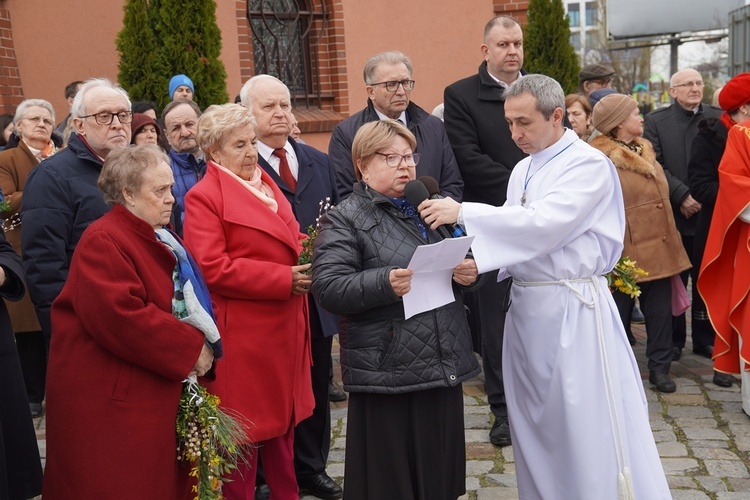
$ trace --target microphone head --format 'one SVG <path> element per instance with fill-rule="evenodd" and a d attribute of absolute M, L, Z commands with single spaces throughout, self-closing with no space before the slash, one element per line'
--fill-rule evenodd
<path fill-rule="evenodd" d="M 438 195 L 440 194 L 439 184 L 433 177 L 429 176 L 422 176 L 417 179 L 422 182 L 426 188 L 429 194 L 429 196 Z"/>
<path fill-rule="evenodd" d="M 421 203 L 429 198 L 429 192 L 423 183 L 418 180 L 411 180 L 405 186 L 404 191 L 404 195 L 411 205 L 418 207 Z"/>

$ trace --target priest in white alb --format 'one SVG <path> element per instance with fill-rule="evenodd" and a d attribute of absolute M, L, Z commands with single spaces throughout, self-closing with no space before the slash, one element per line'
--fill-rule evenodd
<path fill-rule="evenodd" d="M 501 207 L 443 199 L 424 201 L 419 207 L 421 216 L 433 229 L 443 224 L 462 223 L 468 235 L 476 237 L 471 248 L 480 272 L 501 269 L 500 277 L 513 277 L 510 309 L 506 320 L 503 353 L 503 368 L 520 500 L 671 499 L 668 487 L 649 424 L 647 405 L 640 373 L 605 278 L 622 254 L 625 224 L 623 200 L 617 173 L 608 158 L 582 141 L 562 124 L 565 111 L 563 90 L 555 80 L 542 75 L 526 75 L 505 90 L 505 117 L 517 146 L 530 155 L 516 165 L 511 176 L 505 205 Z"/>

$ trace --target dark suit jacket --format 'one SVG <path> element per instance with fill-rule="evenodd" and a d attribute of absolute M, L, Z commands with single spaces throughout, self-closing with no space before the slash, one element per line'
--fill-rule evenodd
<path fill-rule="evenodd" d="M 694 235 L 698 215 L 694 216 L 689 219 L 685 219 L 680 210 L 681 204 L 690 193 L 690 189 L 688 185 L 688 164 L 692 143 L 698 132 L 698 123 L 702 120 L 708 118 L 719 118 L 722 110 L 702 103 L 697 114 L 686 110 L 676 102 L 669 106 L 655 110 L 645 116 L 643 137 L 647 139 L 653 144 L 657 162 L 664 168 L 669 186 L 671 202 L 677 227 L 682 235 Z"/>
<path fill-rule="evenodd" d="M 480 66 L 477 74 L 456 82 L 446 88 L 444 94 L 444 113 L 445 127 L 464 182 L 464 201 L 488 203 L 497 206 L 502 205 L 506 200 L 508 181 L 512 170 L 518 162 L 526 156 L 516 145 L 512 139 L 509 128 L 504 116 L 503 89 L 487 72 L 487 63 L 483 62 Z"/>
<path fill-rule="evenodd" d="M 259 155 L 258 164 L 270 175 L 279 188 L 284 194 L 292 207 L 294 214 L 300 225 L 302 233 L 306 233 L 309 226 L 315 225 L 320 212 L 320 202 L 329 197 L 331 206 L 339 202 L 339 198 L 337 193 L 335 175 L 329 164 L 327 155 L 307 145 L 298 143 L 290 137 L 288 141 L 295 151 L 299 165 L 296 192 L 292 191 L 284 182 L 272 167 Z M 311 323 L 311 334 L 313 338 L 321 336 L 331 336 L 338 332 L 338 317 L 326 311 L 314 301 L 312 294 L 308 294 L 311 307 L 316 307 L 320 317 L 320 326 Z"/>

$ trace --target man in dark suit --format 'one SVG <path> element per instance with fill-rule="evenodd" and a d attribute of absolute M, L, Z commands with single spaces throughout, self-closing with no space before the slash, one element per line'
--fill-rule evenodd
<path fill-rule="evenodd" d="M 698 122 L 708 118 L 720 118 L 721 110 L 709 105 L 702 104 L 704 83 L 701 75 L 698 71 L 688 68 L 677 72 L 671 77 L 669 91 L 674 101 L 672 105 L 655 110 L 644 117 L 644 137 L 653 144 L 657 160 L 663 167 L 668 181 L 670 198 L 677 228 L 682 236 L 683 244 L 692 261 L 693 257 L 693 245 L 698 213 L 701 209 L 701 204 L 692 197 L 688 183 L 688 164 L 692 143 L 698 132 Z M 714 334 L 705 306 L 695 286 L 701 262 L 692 262 L 693 267 L 689 272 L 693 283 L 693 302 L 691 310 L 693 352 L 711 359 L 713 352 Z M 686 343 L 686 321 L 685 314 L 673 318 L 673 360 L 678 360 Z M 688 271 L 682 273 L 683 282 L 687 285 Z"/>
<path fill-rule="evenodd" d="M 523 35 L 520 25 L 511 17 L 497 16 L 487 23 L 481 48 L 484 59 L 477 74 L 454 83 L 446 88 L 444 94 L 444 113 L 445 127 L 464 182 L 464 201 L 484 203 L 499 206 L 505 202 L 509 177 L 514 166 L 526 156 L 513 142 L 504 113 L 503 90 L 522 75 L 523 53 Z M 495 420 L 490 433 L 490 441 L 497 446 L 511 445 L 511 440 L 502 373 L 502 348 L 505 314 L 503 305 L 510 283 L 509 279 L 499 283 L 492 281 L 474 293 L 466 294 L 466 302 L 470 311 L 469 321 L 475 346 L 481 345 L 486 392 Z"/>
<path fill-rule="evenodd" d="M 291 101 L 289 90 L 283 82 L 270 75 L 258 75 L 247 81 L 240 93 L 242 105 L 252 110 L 258 125 L 258 163 L 272 177 L 291 205 L 303 232 L 310 226 L 315 225 L 321 209 L 320 202 L 334 204 L 338 201 L 333 172 L 329 165 L 328 156 L 309 146 L 297 142 L 290 137 Z M 297 426 L 294 439 L 295 469 L 299 487 L 322 499 L 339 499 L 343 494 L 342 489 L 325 471 L 330 445 L 330 414 L 328 390 L 329 366 L 333 335 L 337 332 L 337 318 L 318 306 L 309 293 L 309 304 L 313 365 L 311 370 L 315 407 L 313 415 Z M 256 498 L 266 498 L 267 486 L 259 486 Z"/>

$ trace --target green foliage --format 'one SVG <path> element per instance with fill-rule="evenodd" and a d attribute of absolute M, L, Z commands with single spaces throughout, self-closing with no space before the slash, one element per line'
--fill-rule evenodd
<path fill-rule="evenodd" d="M 570 43 L 570 32 L 568 16 L 566 15 L 562 0 L 530 0 L 527 15 L 528 23 L 525 29 L 524 42 L 524 67 L 527 72 L 545 74 L 557 80 L 561 85 L 566 94 L 576 92 L 580 67 L 575 50 Z"/>
<path fill-rule="evenodd" d="M 119 82 L 130 94 L 132 100 L 153 100 L 162 108 L 169 102 L 168 85 L 170 78 L 176 74 L 185 74 L 194 82 L 195 90 L 194 99 L 202 109 L 210 105 L 228 102 L 229 97 L 226 91 L 226 71 L 220 59 L 221 45 L 221 34 L 216 21 L 216 4 L 214 0 L 127 0 L 124 9 L 125 13 L 123 30 L 118 34 L 117 47 L 120 53 Z"/>

